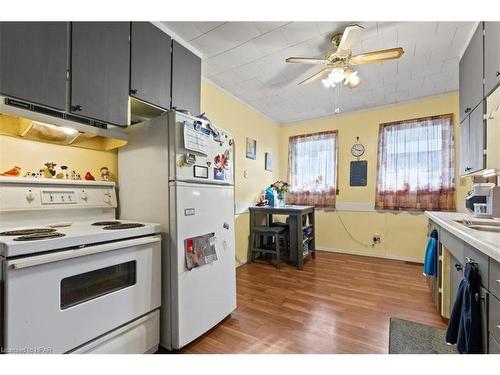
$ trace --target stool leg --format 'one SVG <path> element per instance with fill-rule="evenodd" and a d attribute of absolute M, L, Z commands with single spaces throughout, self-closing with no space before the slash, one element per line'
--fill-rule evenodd
<path fill-rule="evenodd" d="M 276 252 L 277 268 L 279 269 L 281 268 L 280 257 L 280 252 L 279 235 L 276 235 L 275 238 L 276 248 Z"/>
<path fill-rule="evenodd" d="M 253 262 L 254 258 L 253 259 L 254 253 L 254 249 L 255 235 L 253 231 L 250 235 L 249 243 L 249 247 L 248 252 L 249 250 L 248 258 L 247 258 L 250 263 Z"/>

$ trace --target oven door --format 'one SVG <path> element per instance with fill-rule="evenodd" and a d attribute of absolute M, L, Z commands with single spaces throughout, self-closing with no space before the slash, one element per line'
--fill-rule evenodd
<path fill-rule="evenodd" d="M 161 236 L 149 236 L 86 247 L 11 260 L 5 261 L 5 348 L 10 352 L 41 352 L 64 353 L 81 345 L 159 307 L 161 302 Z"/>

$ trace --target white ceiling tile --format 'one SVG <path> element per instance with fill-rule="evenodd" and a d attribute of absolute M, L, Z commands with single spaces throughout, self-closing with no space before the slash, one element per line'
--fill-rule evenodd
<path fill-rule="evenodd" d="M 293 22 L 282 27 L 280 30 L 282 32 L 284 37 L 290 46 L 299 43 L 306 41 L 311 38 L 320 35 L 320 33 L 316 26 L 313 22 Z"/>
<path fill-rule="evenodd" d="M 185 22 L 188 24 L 193 26 L 193 24 L 198 28 L 204 32 L 202 33 L 206 33 L 213 30 L 222 25 L 223 25 L 228 22 Z"/>
<path fill-rule="evenodd" d="M 207 58 L 217 55 L 241 45 L 260 35 L 258 28 L 251 22 L 230 22 L 222 25 L 209 32 L 202 35 L 191 41 L 191 43 L 197 50 L 202 51 Z"/>
<path fill-rule="evenodd" d="M 265 56 L 281 50 L 283 49 L 283 46 L 287 44 L 287 42 L 280 28 L 269 32 L 259 36 L 252 40 L 250 43 L 252 45 Z"/>
<path fill-rule="evenodd" d="M 449 92 L 458 89 L 458 55 L 463 49 L 472 31 L 474 22 L 365 22 L 347 21 L 338 22 L 166 22 L 168 28 L 187 39 L 206 57 L 202 62 L 202 74 L 233 95 L 280 123 L 304 120 L 333 114 L 336 107 L 341 108 L 341 113 L 401 102 Z M 320 65 L 286 64 L 285 59 L 290 56 L 321 57 L 332 48 L 330 36 L 353 22 L 365 27 L 351 48 L 354 53 L 397 47 L 401 47 L 406 51 L 400 60 L 355 66 L 362 83 L 355 89 L 349 89 L 341 84 L 332 89 L 325 89 L 319 80 L 306 85 L 296 85 L 302 80 L 320 70 Z"/>
<path fill-rule="evenodd" d="M 334 22 L 315 22 L 316 27 L 321 34 L 331 34 L 328 36 L 330 36 L 338 32 L 342 32 L 345 27 L 348 23 L 341 21 L 338 21 Z"/>
<path fill-rule="evenodd" d="M 285 25 L 291 22 L 254 22 L 255 27 L 259 30 L 261 34 L 263 34 L 269 32 Z"/>

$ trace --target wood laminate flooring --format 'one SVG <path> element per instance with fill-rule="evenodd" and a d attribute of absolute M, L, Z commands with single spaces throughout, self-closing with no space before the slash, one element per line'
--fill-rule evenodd
<path fill-rule="evenodd" d="M 422 266 L 398 261 L 317 251 L 316 258 L 307 262 L 302 272 L 288 265 L 279 270 L 269 264 L 256 262 L 244 265 L 237 269 L 237 308 L 232 315 L 199 339 L 182 349 L 179 353 L 388 353 L 389 319 L 395 317 L 418 322 L 445 329 L 445 320 L 441 318 L 432 302 L 430 292 L 422 273 Z"/>

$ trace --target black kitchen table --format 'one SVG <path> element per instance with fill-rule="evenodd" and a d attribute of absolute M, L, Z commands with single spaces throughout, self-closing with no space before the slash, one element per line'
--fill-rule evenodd
<path fill-rule="evenodd" d="M 289 238 L 290 242 L 289 249 L 289 263 L 296 265 L 298 269 L 303 269 L 304 261 L 310 257 L 315 258 L 315 231 L 314 227 L 315 221 L 315 211 L 313 206 L 287 205 L 283 207 L 260 206 L 260 207 L 255 206 L 249 207 L 250 217 L 250 233 L 252 233 L 254 227 L 260 225 L 271 225 L 273 222 L 273 215 L 288 216 L 289 232 Z M 249 254 L 251 254 L 251 248 L 252 244 L 249 245 Z"/>

